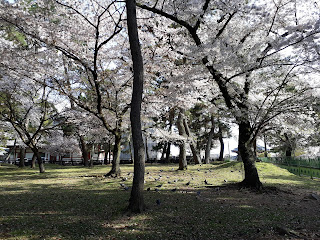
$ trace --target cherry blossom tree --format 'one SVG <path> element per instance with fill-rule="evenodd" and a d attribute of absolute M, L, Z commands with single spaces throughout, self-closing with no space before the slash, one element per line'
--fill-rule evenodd
<path fill-rule="evenodd" d="M 131 123 L 132 134 L 134 151 L 134 175 L 132 188 L 131 195 L 129 202 L 129 207 L 130 211 L 135 212 L 141 212 L 145 210 L 145 206 L 143 194 L 144 183 L 145 163 L 145 148 L 142 134 L 141 117 L 141 105 L 142 101 L 144 76 L 143 64 L 143 60 L 140 47 L 139 40 L 137 23 L 136 10 L 136 5 L 135 0 L 126 0 L 127 18 L 127 22 L 130 47 L 133 65 L 133 71 L 134 75 L 130 117 Z"/>
<path fill-rule="evenodd" d="M 27 80 L 28 84 L 28 88 L 25 87 L 21 79 L 14 79 L 2 76 L 1 77 L 1 90 L 0 88 L 1 95 L 0 102 L 1 106 L 0 111 L 0 116 L 1 120 L 9 123 L 26 146 L 30 147 L 37 159 L 39 166 L 40 174 L 45 172 L 43 161 L 39 152 L 39 148 L 45 144 L 45 139 L 49 132 L 58 127 L 60 123 L 59 121 L 58 114 L 52 103 L 50 102 L 49 98 L 51 91 L 45 86 L 38 87 L 31 83 Z"/>
<path fill-rule="evenodd" d="M 52 60 L 56 65 L 49 70 L 46 84 L 68 97 L 76 105 L 94 115 L 102 122 L 104 127 L 114 136 L 114 143 L 112 169 L 107 175 L 116 176 L 120 174 L 120 146 L 123 133 L 127 127 L 125 123 L 128 119 L 127 113 L 130 106 L 130 101 L 128 97 L 131 91 L 131 74 L 130 67 L 127 63 L 128 56 L 126 37 L 121 34 L 124 8 L 123 4 L 111 0 L 109 1 L 51 1 L 23 2 L 8 6 L 0 14 L 0 21 L 8 26 L 12 27 L 19 33 L 32 40 L 37 47 L 46 52 L 46 56 Z"/>
<path fill-rule="evenodd" d="M 305 2 L 291 1 L 284 2 L 280 1 L 249 2 L 231 1 L 215 1 L 205 0 L 200 2 L 188 1 L 169 1 L 139 2 L 138 7 L 153 13 L 149 16 L 154 17 L 153 30 L 158 36 L 162 35 L 174 54 L 180 54 L 182 60 L 190 60 L 197 66 L 201 63 L 207 70 L 223 97 L 226 105 L 232 113 L 239 127 L 239 149 L 241 157 L 244 163 L 245 175 L 242 185 L 260 189 L 262 185 L 255 166 L 255 160 L 253 148 L 253 143 L 257 133 L 255 123 L 250 121 L 251 101 L 252 92 L 262 78 L 255 78 L 260 71 L 274 72 L 279 67 L 286 68 L 289 73 L 290 68 L 294 68 L 295 72 L 304 72 L 303 66 L 307 65 L 311 66 L 317 59 L 308 52 L 315 52 L 319 35 L 319 19 L 316 9 L 310 13 L 306 11 L 306 4 L 311 10 L 314 2 L 310 1 Z"/>

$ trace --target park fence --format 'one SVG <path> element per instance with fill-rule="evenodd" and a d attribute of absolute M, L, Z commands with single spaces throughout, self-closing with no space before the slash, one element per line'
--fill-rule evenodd
<path fill-rule="evenodd" d="M 259 158 L 262 162 L 266 162 L 284 166 L 291 172 L 300 176 L 303 175 L 320 178 L 320 157 L 315 158 L 295 157 L 261 157 L 263 158 Z"/>

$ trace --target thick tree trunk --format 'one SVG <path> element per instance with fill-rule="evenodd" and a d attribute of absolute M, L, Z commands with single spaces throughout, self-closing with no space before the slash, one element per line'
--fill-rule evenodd
<path fill-rule="evenodd" d="M 223 161 L 224 157 L 223 159 L 224 151 L 224 145 L 223 136 L 222 127 L 220 123 L 219 125 L 219 136 L 220 150 L 219 161 Z"/>
<path fill-rule="evenodd" d="M 32 148 L 33 153 L 36 155 L 37 163 L 38 161 L 39 169 L 40 173 L 45 173 L 45 169 L 43 161 L 41 157 L 41 155 L 38 149 L 34 147 L 35 148 Z"/>
<path fill-rule="evenodd" d="M 88 149 L 87 144 L 86 144 L 84 139 L 83 136 L 79 136 L 80 146 L 82 154 L 83 162 L 84 166 L 87 167 L 89 166 Z"/>
<path fill-rule="evenodd" d="M 248 122 L 241 122 L 239 125 L 239 144 L 238 149 L 241 156 L 242 161 L 243 161 L 245 173 L 245 177 L 241 184 L 241 186 L 254 188 L 260 190 L 262 187 L 262 183 L 261 183 L 259 178 L 257 169 L 255 165 L 255 160 L 256 160 L 253 148 L 253 143 L 251 137 L 251 130 L 250 123 Z"/>
<path fill-rule="evenodd" d="M 112 167 L 109 173 L 108 173 L 104 176 L 109 176 L 116 177 L 120 176 L 121 173 L 120 168 L 120 163 L 121 145 L 121 134 L 119 131 L 116 135 L 115 133 L 115 141 L 113 150 L 113 154 Z"/>
<path fill-rule="evenodd" d="M 25 155 L 26 149 L 24 147 L 20 147 L 20 155 L 19 168 L 21 168 L 25 167 Z"/>
<path fill-rule="evenodd" d="M 205 151 L 205 157 L 204 162 L 205 164 L 209 164 L 210 162 L 210 154 L 212 143 L 213 138 L 214 134 L 215 127 L 214 122 L 214 118 L 215 117 L 211 116 L 211 128 L 208 138 Z"/>
<path fill-rule="evenodd" d="M 292 156 L 292 152 L 293 150 L 291 142 L 288 135 L 287 134 L 287 133 L 284 134 L 285 138 L 285 144 L 286 148 L 285 153 L 286 157 L 290 157 Z"/>
<path fill-rule="evenodd" d="M 31 163 L 31 167 L 32 169 L 36 168 L 36 161 L 37 157 L 36 154 L 33 154 Z"/>
<path fill-rule="evenodd" d="M 132 187 L 131 195 L 128 208 L 131 212 L 135 212 L 139 213 L 145 210 L 145 206 L 143 194 L 144 185 L 145 163 L 145 148 L 142 134 L 141 119 L 141 107 L 143 91 L 144 72 L 143 67 L 143 61 L 139 41 L 137 24 L 136 13 L 136 4 L 135 0 L 126 0 L 127 14 L 127 21 L 129 40 L 132 59 L 133 65 L 133 71 L 134 75 L 130 117 L 132 134 L 134 151 L 134 175 Z"/>
<path fill-rule="evenodd" d="M 190 139 L 190 146 L 193 156 L 193 157 L 195 164 L 201 164 L 201 159 L 198 153 L 197 149 L 196 144 L 193 139 L 192 135 L 187 122 L 186 118 L 183 118 L 183 124 L 187 135 Z"/>
<path fill-rule="evenodd" d="M 178 170 L 183 170 L 187 169 L 186 151 L 186 145 L 185 140 L 182 140 L 179 145 L 180 150 L 179 157 L 179 166 Z M 185 128 L 183 122 L 184 122 L 183 117 L 184 119 L 184 110 L 180 109 L 180 110 L 177 121 L 177 126 L 179 131 L 179 135 L 186 137 L 186 133 Z"/>

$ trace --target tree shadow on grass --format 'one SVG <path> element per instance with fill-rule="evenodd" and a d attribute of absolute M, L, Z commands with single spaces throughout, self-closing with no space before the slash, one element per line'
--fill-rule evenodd
<path fill-rule="evenodd" d="M 286 186 L 289 181 L 291 186 L 293 183 L 295 186 L 300 188 L 309 189 L 311 188 L 315 190 L 320 191 L 320 181 L 317 179 L 310 179 L 310 177 L 301 177 L 291 174 L 293 175 L 286 175 L 288 176 L 280 175 L 263 175 L 263 179 L 267 182 L 271 180 L 273 181 L 271 182 L 277 182 L 276 184 L 282 185 Z"/>
<path fill-rule="evenodd" d="M 62 185 L 51 183 L 28 184 L 28 179 L 18 191 L 12 185 L 4 188 L 5 192 L 0 193 L 0 238 L 9 239 L 126 239 L 262 239 L 276 239 L 273 227 L 284 223 L 289 228 L 306 227 L 294 220 L 298 218 L 308 227 L 311 233 L 320 228 L 320 223 L 315 220 L 319 216 L 316 210 L 314 214 L 300 213 L 283 207 L 285 202 L 278 205 L 273 202 L 268 205 L 267 195 L 259 194 L 244 190 L 240 191 L 231 185 L 224 187 L 219 186 L 212 188 L 197 188 L 188 187 L 184 184 L 173 191 L 169 189 L 157 191 L 145 191 L 145 198 L 148 208 L 144 214 L 128 216 L 124 214 L 130 195 L 130 191 L 126 191 L 118 184 L 124 182 L 120 179 L 112 179 L 96 180 L 92 178 L 78 178 L 77 185 Z M 261 204 L 264 200 L 265 205 Z"/>

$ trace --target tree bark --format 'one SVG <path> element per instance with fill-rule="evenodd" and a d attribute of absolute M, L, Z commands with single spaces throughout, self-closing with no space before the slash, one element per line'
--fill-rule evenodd
<path fill-rule="evenodd" d="M 219 134 L 218 136 L 220 144 L 220 148 L 219 161 L 223 161 L 224 157 L 223 159 L 224 152 L 224 148 L 223 133 L 221 124 L 219 124 L 219 131 L 218 135 Z"/>
<path fill-rule="evenodd" d="M 285 153 L 286 157 L 290 157 L 292 156 L 292 152 L 293 150 L 291 142 L 288 135 L 287 134 L 287 133 L 284 134 L 285 138 L 285 147 L 286 145 Z"/>
<path fill-rule="evenodd" d="M 165 154 L 167 149 L 168 143 L 169 142 L 165 142 L 163 145 L 163 146 L 160 159 L 162 162 L 165 158 Z"/>
<path fill-rule="evenodd" d="M 189 128 L 186 118 L 183 118 L 183 122 L 187 136 L 190 138 L 190 146 L 193 156 L 193 157 L 195 164 L 201 164 L 201 159 L 199 154 L 198 153 L 197 149 L 196 144 L 193 139 L 193 137 Z"/>
<path fill-rule="evenodd" d="M 183 170 L 187 169 L 186 151 L 186 145 L 185 140 L 182 140 L 180 144 L 179 145 L 180 150 L 179 157 L 179 166 L 178 170 Z M 184 110 L 180 109 L 177 121 L 177 126 L 179 131 L 179 135 L 186 137 L 186 133 L 185 128 L 183 123 L 184 121 Z"/>
<path fill-rule="evenodd" d="M 239 124 L 239 144 L 238 149 L 242 160 L 244 165 L 245 175 L 245 179 L 241 182 L 241 186 L 254 188 L 260 190 L 262 187 L 255 164 L 255 156 L 253 148 L 253 142 L 251 138 L 251 127 L 249 122 L 248 121 L 244 121 Z"/>
<path fill-rule="evenodd" d="M 134 152 L 134 175 L 132 187 L 131 195 L 128 208 L 131 212 L 139 213 L 145 210 L 145 206 L 143 194 L 144 183 L 145 165 L 145 148 L 142 134 L 141 119 L 141 107 L 143 91 L 143 83 L 144 79 L 143 72 L 143 60 L 140 47 L 139 40 L 137 24 L 136 13 L 136 4 L 135 0 L 126 0 L 127 14 L 127 22 L 129 39 L 131 54 L 133 65 L 133 71 L 134 75 L 133 82 L 133 86 L 130 117 L 132 133 Z"/>
<path fill-rule="evenodd" d="M 121 145 L 121 137 L 122 137 L 120 132 L 116 133 L 118 134 L 115 134 L 115 141 L 113 150 L 113 154 L 112 167 L 110 171 L 105 176 L 117 177 L 121 175 L 120 167 L 120 163 Z"/>
<path fill-rule="evenodd" d="M 104 161 L 104 165 L 107 165 L 108 163 L 108 154 L 109 150 L 108 145 L 106 142 L 104 145 L 104 154 L 105 152 Z"/>
<path fill-rule="evenodd" d="M 215 126 L 214 122 L 214 118 L 215 117 L 211 116 L 211 128 L 208 138 L 206 147 L 205 152 L 205 157 L 204 162 L 205 164 L 209 164 L 210 162 L 210 152 L 212 144 L 212 138 L 213 140 Z"/>
<path fill-rule="evenodd" d="M 15 154 L 16 146 L 16 140 L 15 138 L 13 148 L 11 148 L 8 154 L 5 159 L 5 162 L 9 162 L 10 157 L 12 153 Z"/>
<path fill-rule="evenodd" d="M 87 144 L 86 144 L 84 139 L 83 136 L 79 135 L 80 146 L 82 154 L 83 162 L 84 166 L 87 167 L 89 166 L 88 149 L 87 146 Z"/>
<path fill-rule="evenodd" d="M 38 148 L 34 147 L 32 149 L 33 153 L 37 156 L 36 157 L 39 167 L 40 174 L 41 173 L 45 173 L 45 169 L 44 164 L 39 151 Z"/>
<path fill-rule="evenodd" d="M 93 155 L 95 151 L 94 142 L 92 145 L 91 152 L 91 156 L 89 164 L 89 168 L 90 166 L 92 168 L 94 164 L 93 165 L 94 162 Z"/>
<path fill-rule="evenodd" d="M 20 146 L 20 155 L 19 168 L 21 168 L 25 167 L 25 154 L 26 150 L 25 148 Z"/>
<path fill-rule="evenodd" d="M 111 147 L 111 142 L 109 139 L 108 144 L 108 163 L 111 164 L 111 151 L 113 155 L 113 153 Z"/>
<path fill-rule="evenodd" d="M 263 135 L 264 137 L 264 157 L 268 157 L 267 146 L 267 139 L 265 134 Z"/>
<path fill-rule="evenodd" d="M 33 154 L 31 163 L 31 167 L 32 169 L 36 168 L 36 161 L 37 157 L 36 154 Z"/>
<path fill-rule="evenodd" d="M 148 143 L 148 139 L 146 135 L 145 137 L 145 144 L 146 148 L 145 146 L 146 150 L 146 160 L 149 161 L 150 159 L 149 152 Z"/>
<path fill-rule="evenodd" d="M 171 142 L 168 142 L 168 144 L 166 150 L 166 156 L 165 161 L 166 163 L 170 163 L 170 159 L 171 147 Z"/>

